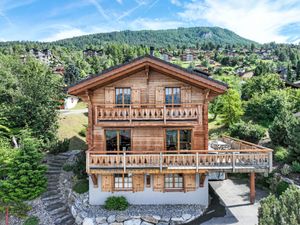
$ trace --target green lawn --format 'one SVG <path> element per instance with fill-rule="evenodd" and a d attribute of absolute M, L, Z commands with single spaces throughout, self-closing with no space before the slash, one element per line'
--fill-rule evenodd
<path fill-rule="evenodd" d="M 85 137 L 81 137 L 79 134 L 80 131 L 86 127 L 88 121 L 88 117 L 84 114 L 72 114 L 70 115 L 60 115 L 59 122 L 58 136 L 60 140 L 62 140 L 66 138 L 70 139 L 70 144 L 69 149 L 71 150 L 86 149 L 86 146 Z"/>
<path fill-rule="evenodd" d="M 87 104 L 81 101 L 79 101 L 75 107 L 70 110 L 76 110 L 83 109 L 87 108 Z"/>

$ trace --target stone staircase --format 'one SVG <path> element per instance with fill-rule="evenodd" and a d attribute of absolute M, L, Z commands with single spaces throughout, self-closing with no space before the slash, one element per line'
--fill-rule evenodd
<path fill-rule="evenodd" d="M 62 168 L 67 159 L 70 157 L 70 153 L 61 153 L 52 157 L 47 160 L 48 169 L 47 173 L 48 183 L 47 191 L 43 194 L 41 198 L 45 206 L 45 208 L 51 216 L 55 225 L 74 225 L 75 221 L 65 200 L 59 188 L 59 178 L 62 171 Z"/>

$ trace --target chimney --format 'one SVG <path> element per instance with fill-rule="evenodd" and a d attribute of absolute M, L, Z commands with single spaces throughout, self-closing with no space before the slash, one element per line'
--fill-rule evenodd
<path fill-rule="evenodd" d="M 154 56 L 154 47 L 152 46 L 150 46 L 150 55 L 153 56 Z"/>

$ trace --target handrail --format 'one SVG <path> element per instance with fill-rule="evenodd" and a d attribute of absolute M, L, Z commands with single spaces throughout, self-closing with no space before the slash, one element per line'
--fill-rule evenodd
<path fill-rule="evenodd" d="M 155 103 L 140 103 L 122 104 L 118 104 L 112 103 L 114 104 L 100 103 L 94 104 L 94 106 L 98 107 L 105 106 L 103 107 L 114 106 L 112 107 L 123 106 L 153 106 L 157 107 L 158 105 L 161 106 L 172 106 L 176 108 L 178 107 L 187 106 L 192 106 L 203 105 L 203 102 L 198 103 L 194 103 L 183 102 L 176 104 Z"/>

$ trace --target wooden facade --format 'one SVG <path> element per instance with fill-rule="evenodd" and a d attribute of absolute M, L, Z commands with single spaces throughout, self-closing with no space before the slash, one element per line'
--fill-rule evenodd
<path fill-rule="evenodd" d="M 237 151 L 228 151 L 221 154 L 211 154 L 208 150 L 208 105 L 210 101 L 227 90 L 227 85 L 209 78 L 206 74 L 200 74 L 183 69 L 151 56 L 147 56 L 137 59 L 79 83 L 69 89 L 69 94 L 76 95 L 88 104 L 89 118 L 87 137 L 88 148 L 87 155 L 87 171 L 96 187 L 98 183 L 98 176 L 101 181 L 101 192 L 116 192 L 119 188 L 136 192 L 142 192 L 147 185 L 152 187 L 153 191 L 166 192 L 170 189 L 185 192 L 193 191 L 202 186 L 208 171 L 243 171 L 247 165 L 251 170 L 255 161 L 257 165 L 256 170 L 260 169 L 263 173 L 270 163 L 269 150 L 261 149 L 248 145 L 240 155 L 233 154 Z M 150 175 L 151 184 L 146 185 L 145 175 Z M 196 184 L 196 174 L 199 178 L 199 184 Z"/>

